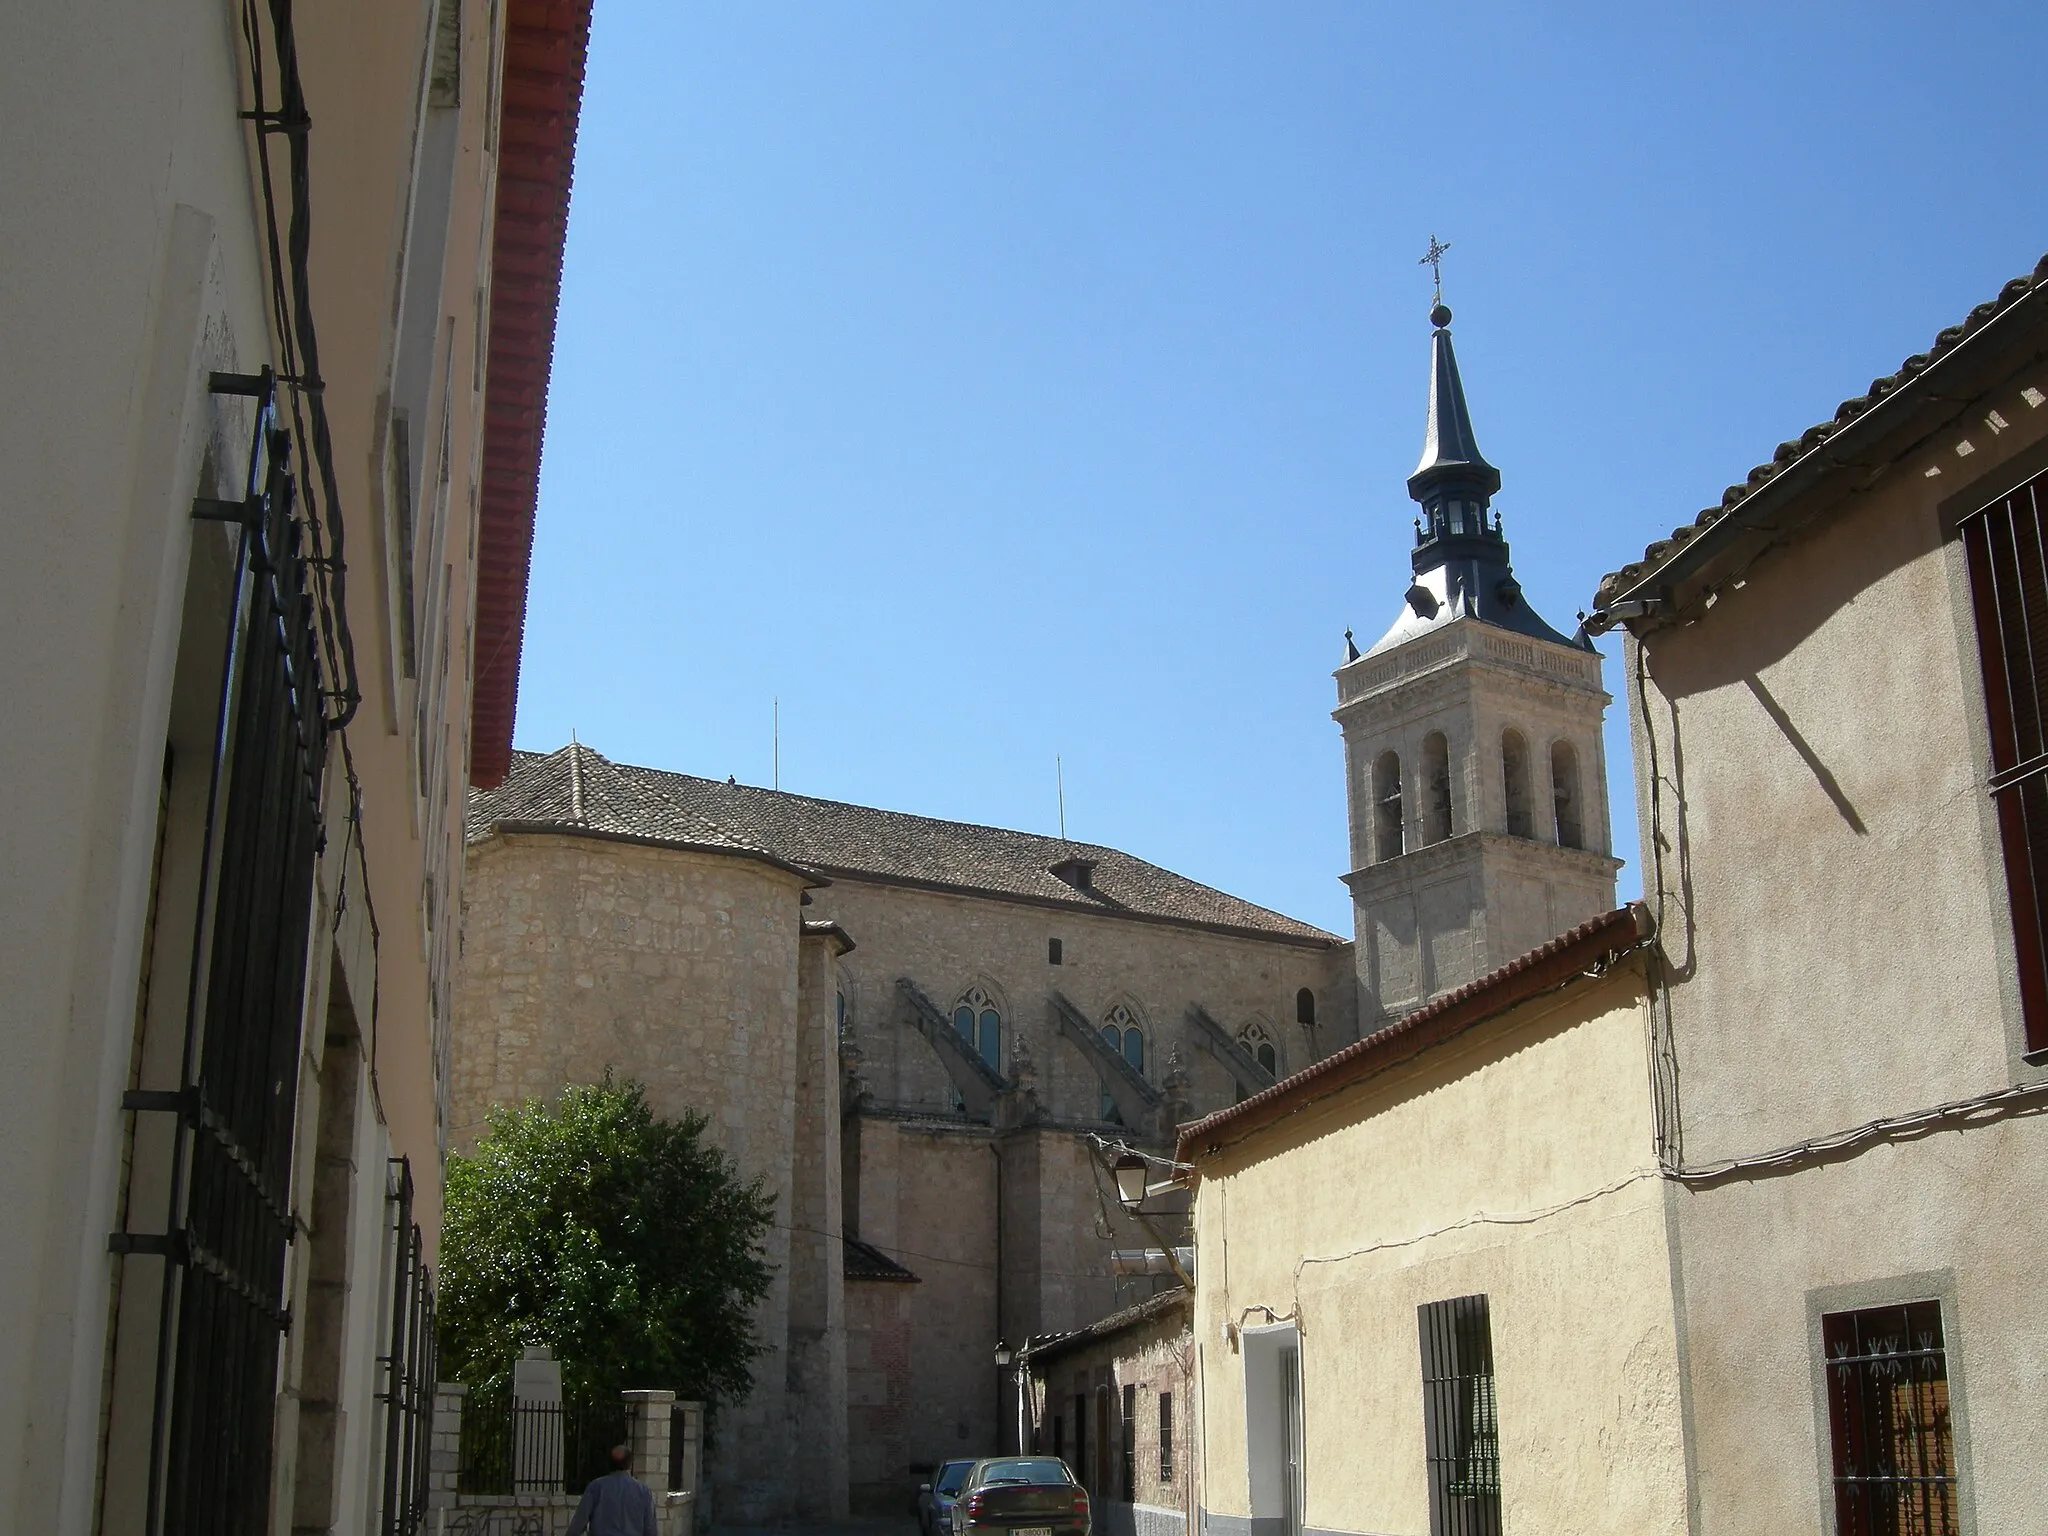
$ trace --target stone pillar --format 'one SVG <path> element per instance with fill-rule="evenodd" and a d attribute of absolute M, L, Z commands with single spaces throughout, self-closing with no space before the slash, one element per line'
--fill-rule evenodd
<path fill-rule="evenodd" d="M 671 1415 L 676 1396 L 673 1391 L 657 1389 L 636 1389 L 622 1392 L 626 1411 L 627 1441 L 632 1457 L 632 1469 L 635 1477 L 658 1495 L 668 1493 L 670 1483 Z"/>
<path fill-rule="evenodd" d="M 453 1507 L 456 1501 L 460 1460 L 460 1440 L 467 1387 L 461 1383 L 438 1382 L 435 1391 L 429 1463 L 428 1504 L 430 1509 Z"/>

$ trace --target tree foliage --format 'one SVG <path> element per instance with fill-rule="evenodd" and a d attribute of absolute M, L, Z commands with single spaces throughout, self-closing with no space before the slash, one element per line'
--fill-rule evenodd
<path fill-rule="evenodd" d="M 438 1312 L 442 1375 L 481 1393 L 503 1393 L 523 1345 L 549 1345 L 561 1362 L 565 1397 L 600 1398 L 630 1387 L 671 1388 L 684 1398 L 743 1399 L 750 1385 L 749 1363 L 762 1352 L 752 1332 L 751 1310 L 769 1288 L 772 1272 L 761 1247 L 775 1204 L 759 1180 L 743 1182 L 731 1157 L 704 1139 L 706 1118 L 694 1112 L 675 1122 L 655 1117 L 638 1082 L 614 1084 L 609 1073 L 602 1085 L 567 1088 L 553 1107 L 539 1101 L 495 1110 L 473 1157 L 450 1157 L 442 1238 Z"/>

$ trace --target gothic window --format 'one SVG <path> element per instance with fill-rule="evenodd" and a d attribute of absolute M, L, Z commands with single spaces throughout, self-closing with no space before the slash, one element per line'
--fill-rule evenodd
<path fill-rule="evenodd" d="M 1262 1023 L 1255 1022 L 1246 1026 L 1238 1035 L 1238 1042 L 1257 1063 L 1277 1080 L 1279 1069 L 1276 1046 Z"/>
<path fill-rule="evenodd" d="M 1389 751 L 1380 756 L 1373 769 L 1374 857 L 1376 862 L 1395 858 L 1403 853 L 1403 815 L 1400 759 L 1396 753 Z"/>
<path fill-rule="evenodd" d="M 953 1014 L 954 1027 L 992 1070 L 1000 1070 L 1000 1011 L 996 1002 L 984 988 L 978 986 L 969 990 L 956 1005 Z"/>
<path fill-rule="evenodd" d="M 1430 732 L 1424 739 L 1422 747 L 1425 802 L 1422 840 L 1425 845 L 1447 840 L 1453 834 L 1453 816 L 1450 760 L 1446 735 L 1441 732 Z"/>
<path fill-rule="evenodd" d="M 1556 842 L 1563 848 L 1584 848 L 1584 823 L 1577 756 L 1570 743 L 1560 740 L 1552 744 L 1550 755 L 1555 815 Z"/>
<path fill-rule="evenodd" d="M 1134 1012 L 1126 1004 L 1118 1003 L 1109 1010 L 1100 1031 L 1104 1043 L 1142 1076 L 1145 1068 L 1145 1042 L 1142 1028 Z M 1105 1120 L 1121 1121 L 1112 1097 L 1105 1086 L 1101 1094 L 1100 1104 L 1101 1118 Z"/>
<path fill-rule="evenodd" d="M 1526 838 L 1534 838 L 1534 826 L 1529 784 L 1529 763 L 1527 741 L 1520 732 L 1511 728 L 1502 733 L 1501 751 L 1507 830 L 1510 835 Z"/>
<path fill-rule="evenodd" d="M 1313 1029 L 1317 1023 L 1315 994 L 1311 988 L 1303 987 L 1298 990 L 1296 996 L 1296 1008 L 1297 1024 Z"/>

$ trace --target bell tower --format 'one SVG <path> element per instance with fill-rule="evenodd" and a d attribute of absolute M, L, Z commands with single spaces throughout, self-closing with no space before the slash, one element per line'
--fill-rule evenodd
<path fill-rule="evenodd" d="M 1345 745 L 1351 869 L 1362 1034 L 1447 992 L 1615 905 L 1602 731 L 1605 706 L 1600 657 L 1583 633 L 1568 639 L 1523 601 L 1498 513 L 1490 507 L 1502 477 L 1478 450 L 1452 343 L 1449 311 L 1439 296 L 1431 312 L 1431 372 L 1424 448 L 1406 489 L 1418 504 L 1410 583 L 1393 624 L 1362 656 L 1348 636 L 1334 711 Z"/>

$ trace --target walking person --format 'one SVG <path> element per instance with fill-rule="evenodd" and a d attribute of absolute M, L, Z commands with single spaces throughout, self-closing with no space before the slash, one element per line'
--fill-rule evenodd
<path fill-rule="evenodd" d="M 632 1536 L 659 1536 L 653 1493 L 630 1473 L 631 1457 L 630 1447 L 621 1444 L 610 1451 L 611 1473 L 590 1481 L 567 1528 L 566 1536 Z"/>

